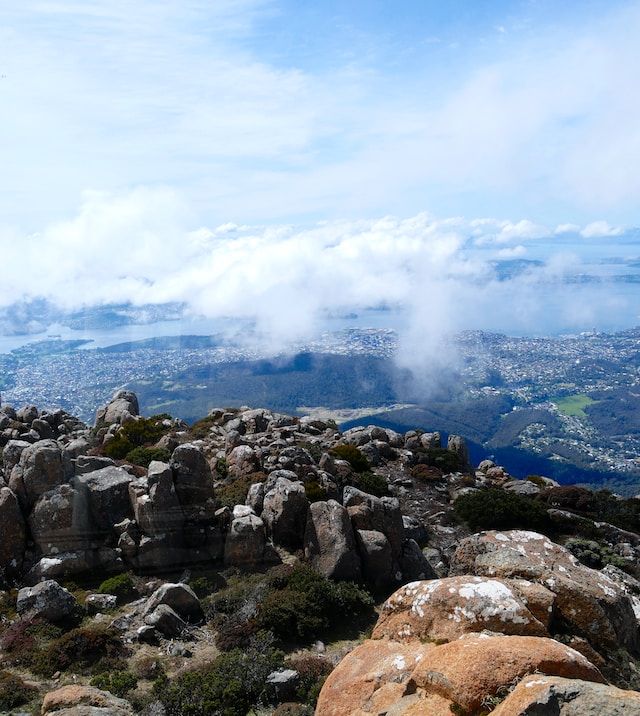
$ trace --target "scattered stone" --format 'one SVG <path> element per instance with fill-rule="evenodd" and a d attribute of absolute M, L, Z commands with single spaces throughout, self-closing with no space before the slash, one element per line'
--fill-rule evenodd
<path fill-rule="evenodd" d="M 78 603 L 72 594 L 53 580 L 48 580 L 31 587 L 26 587 L 19 590 L 17 598 L 17 611 L 20 615 L 35 618 L 41 618 L 51 622 L 58 622 L 66 620 L 74 614 L 78 607 Z"/>

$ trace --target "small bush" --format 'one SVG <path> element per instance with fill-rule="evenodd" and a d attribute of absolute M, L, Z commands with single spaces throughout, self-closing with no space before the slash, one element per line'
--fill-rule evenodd
<path fill-rule="evenodd" d="M 125 458 L 127 462 L 147 468 L 152 461 L 168 462 L 170 460 L 171 454 L 166 448 L 144 447 L 137 447 L 127 453 Z"/>
<path fill-rule="evenodd" d="M 300 701 L 310 706 L 315 707 L 320 691 L 326 679 L 333 669 L 333 665 L 326 659 L 322 657 L 313 655 L 302 656 L 294 657 L 290 662 L 290 666 L 298 672 L 299 676 L 299 683 L 296 691 L 296 695 Z"/>
<path fill-rule="evenodd" d="M 421 463 L 410 468 L 409 473 L 415 479 L 425 482 L 437 482 L 443 480 L 443 474 L 442 469 Z"/>
<path fill-rule="evenodd" d="M 102 582 L 98 589 L 98 593 L 117 596 L 119 604 L 127 600 L 137 596 L 137 593 L 130 575 L 126 573 L 123 573 L 109 578 Z"/>
<path fill-rule="evenodd" d="M 5 713 L 10 710 L 28 703 L 36 695 L 37 691 L 34 687 L 27 685 L 22 678 L 7 671 L 0 671 L 0 712 Z"/>
<path fill-rule="evenodd" d="M 206 438 L 209 435 L 211 427 L 215 426 L 215 419 L 209 416 L 194 422 L 190 429 L 192 437 L 197 440 Z"/>
<path fill-rule="evenodd" d="M 40 651 L 52 641 L 60 637 L 62 633 L 62 629 L 41 620 L 19 619 L 11 624 L 4 632 L 0 641 L 0 647 L 9 658 L 10 663 L 30 668 Z"/>
<path fill-rule="evenodd" d="M 228 507 L 232 509 L 235 505 L 241 505 L 245 504 L 246 498 L 251 485 L 262 482 L 266 479 L 266 475 L 261 472 L 256 472 L 236 479 L 229 484 L 216 489 L 216 501 L 219 507 Z"/>
<path fill-rule="evenodd" d="M 369 494 L 381 497 L 389 494 L 387 480 L 382 476 L 369 471 L 358 474 L 354 482 L 356 487 Z"/>
<path fill-rule="evenodd" d="M 619 555 L 614 552 L 607 546 L 592 540 L 577 538 L 571 538 L 566 541 L 565 545 L 578 560 L 587 566 L 596 569 L 601 569 L 610 564 L 620 568 L 624 568 L 628 566 L 628 562 Z"/>
<path fill-rule="evenodd" d="M 259 606 L 258 621 L 263 628 L 270 630 L 278 637 L 287 640 L 297 637 L 304 640 L 316 637 L 339 620 L 348 620 L 371 609 L 373 602 L 371 595 L 363 589 L 352 583 L 335 583 L 325 578 L 307 565 L 299 565 L 291 570 L 288 577 L 283 569 L 272 584 L 272 589 Z"/>
<path fill-rule="evenodd" d="M 343 460 L 347 461 L 355 472 L 358 473 L 369 471 L 370 467 L 368 460 L 358 448 L 349 444 L 343 444 L 335 447 L 331 450 L 331 454 Z"/>
<path fill-rule="evenodd" d="M 537 475 L 527 475 L 526 480 L 534 484 L 542 489 L 547 489 L 548 485 L 544 477 Z"/>
<path fill-rule="evenodd" d="M 142 653 L 132 659 L 131 664 L 131 672 L 139 679 L 152 681 L 160 677 L 165 674 L 164 667 L 160 659 L 150 654 Z"/>
<path fill-rule="evenodd" d="M 207 576 L 199 576 L 189 579 L 188 584 L 199 598 L 207 596 L 211 594 L 216 590 L 217 584 Z"/>
<path fill-rule="evenodd" d="M 313 480 L 304 484 L 305 493 L 310 503 L 321 501 L 325 501 L 327 498 L 327 492 L 317 481 Z"/>
<path fill-rule="evenodd" d="M 550 527 L 550 522 L 544 505 L 534 499 L 496 488 L 478 491 L 462 495 L 455 501 L 454 506 L 455 513 L 473 530 L 482 529 L 528 529 L 536 531 L 548 531 Z"/>
<path fill-rule="evenodd" d="M 122 643 L 115 633 L 101 626 L 84 627 L 69 631 L 39 651 L 32 660 L 31 669 L 36 673 L 42 676 L 51 676 L 57 671 L 63 671 L 70 670 L 80 674 L 106 659 L 120 659 L 125 651 Z"/>
<path fill-rule="evenodd" d="M 162 703 L 168 716 L 208 716 L 212 714 L 219 714 L 223 716 L 245 716 L 250 709 L 258 703 L 268 675 L 282 664 L 282 653 L 274 648 L 273 639 L 267 635 L 261 634 L 254 637 L 248 649 L 236 649 L 220 655 L 206 667 L 181 674 L 175 680 L 159 679 L 154 686 L 154 690 Z"/>
<path fill-rule="evenodd" d="M 170 430 L 161 423 L 170 416 L 163 414 L 146 418 L 142 418 L 126 423 L 118 431 L 115 437 L 104 446 L 103 451 L 105 455 L 114 459 L 123 459 L 137 447 L 149 446 L 155 443 Z"/>
<path fill-rule="evenodd" d="M 460 456 L 455 452 L 442 448 L 431 448 L 420 453 L 420 460 L 429 466 L 439 468 L 445 473 L 457 472 L 463 470 L 465 466 L 461 461 Z"/>
<path fill-rule="evenodd" d="M 91 678 L 90 685 L 102 690 L 107 691 L 119 697 L 125 697 L 127 693 L 137 687 L 137 677 L 129 671 L 123 671 L 105 672 Z"/>

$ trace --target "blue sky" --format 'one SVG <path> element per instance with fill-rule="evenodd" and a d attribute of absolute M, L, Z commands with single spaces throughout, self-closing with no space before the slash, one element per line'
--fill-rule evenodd
<path fill-rule="evenodd" d="M 421 2 L 250 0 L 140 0 L 134 4 L 123 0 L 4 0 L 0 45 L 0 131 L 4 170 L 0 179 L 0 209 L 5 222 L 31 232 L 74 213 L 85 190 L 121 193 L 142 186 L 170 187 L 180 194 L 188 210 L 202 223 L 295 222 L 429 212 L 439 216 L 492 217 L 552 223 L 588 223 L 599 219 L 630 227 L 639 223 L 640 169 L 640 99 L 638 91 L 640 4 L 636 2 L 554 2 L 543 0 Z"/>
<path fill-rule="evenodd" d="M 324 310 L 348 310 L 383 303 L 414 306 L 419 335 L 425 335 L 416 293 L 430 287 L 446 328 L 461 311 L 492 313 L 492 299 L 514 309 L 510 320 L 531 317 L 532 330 L 544 330 L 545 308 L 534 305 L 540 287 L 590 261 L 597 241 L 599 256 L 640 258 L 637 228 L 640 224 L 640 1 L 464 0 L 439 1 L 323 0 L 0 0 L 0 244 L 4 273 L 0 288 L 0 307 L 39 294 L 66 306 L 93 302 L 189 300 L 196 311 L 210 315 L 260 315 L 266 328 L 279 335 L 306 330 Z M 637 319 L 631 296 L 566 299 L 566 328 L 595 325 L 603 314 L 624 310 Z M 542 274 L 497 289 L 488 271 L 492 260 L 547 258 Z M 511 305 L 514 291 L 525 297 L 521 306 Z"/>

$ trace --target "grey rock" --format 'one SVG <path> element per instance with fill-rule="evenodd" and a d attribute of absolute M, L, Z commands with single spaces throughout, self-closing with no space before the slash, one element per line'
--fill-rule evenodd
<path fill-rule="evenodd" d="M 60 446 L 54 440 L 43 440 L 26 448 L 21 452 L 19 462 L 12 470 L 9 482 L 9 486 L 13 489 L 25 510 L 29 512 L 34 504 L 41 495 L 65 481 L 65 470 Z"/>
<path fill-rule="evenodd" d="M 383 533 L 373 530 L 358 530 L 355 533 L 365 579 L 371 584 L 377 587 L 387 586 L 394 581 L 398 581 L 401 575 L 394 574 L 394 563 L 392 549 L 388 539 Z"/>
<path fill-rule="evenodd" d="M 88 594 L 85 600 L 85 608 L 90 615 L 95 615 L 95 614 L 113 609 L 117 606 L 117 597 L 110 594 Z"/>
<path fill-rule="evenodd" d="M 330 579 L 358 581 L 361 576 L 361 564 L 356 548 L 355 538 L 347 510 L 336 501 L 330 500 L 326 502 L 316 502 L 311 504 L 308 512 L 304 540 L 305 555 L 317 571 Z"/>
<path fill-rule="evenodd" d="M 0 487 L 0 564 L 9 574 L 14 575 L 18 574 L 22 566 L 26 545 L 26 535 L 24 519 L 16 495 L 7 487 Z"/>
<path fill-rule="evenodd" d="M 233 566 L 254 566 L 260 564 L 263 560 L 266 542 L 265 528 L 262 519 L 254 515 L 233 519 L 225 540 L 224 559 L 225 564 Z"/>
<path fill-rule="evenodd" d="M 144 609 L 143 615 L 146 615 L 154 611 L 159 605 L 164 604 L 170 607 L 184 619 L 193 623 L 201 621 L 204 616 L 203 611 L 198 598 L 190 587 L 183 583 L 166 583 L 157 589 L 148 599 Z"/>
<path fill-rule="evenodd" d="M 42 618 L 48 621 L 55 622 L 63 621 L 72 615 L 79 605 L 72 594 L 53 580 L 48 580 L 31 587 L 25 587 L 19 590 L 17 600 L 17 612 L 22 616 L 27 616 L 37 618 Z"/>
<path fill-rule="evenodd" d="M 180 636 L 188 626 L 187 624 L 172 608 L 165 604 L 159 604 L 154 611 L 148 614 L 144 618 L 144 623 L 154 627 L 167 638 L 174 638 Z"/>
<path fill-rule="evenodd" d="M 195 445 L 188 443 L 176 447 L 169 462 L 173 473 L 175 487 L 180 504 L 187 518 L 203 518 L 212 517 L 215 510 L 213 480 L 211 469 L 201 449 Z"/>
<path fill-rule="evenodd" d="M 404 542 L 400 563 L 403 581 L 412 581 L 436 579 L 438 576 L 414 539 L 409 539 Z"/>
<path fill-rule="evenodd" d="M 81 505 L 80 509 L 86 509 L 86 515 L 88 519 L 87 530 L 99 533 L 110 533 L 114 525 L 126 518 L 132 517 L 133 513 L 129 498 L 129 485 L 134 478 L 123 468 L 110 466 L 99 470 L 75 477 L 73 483 L 77 491 Z"/>
<path fill-rule="evenodd" d="M 292 549 L 302 546 L 309 504 L 302 482 L 294 482 L 280 476 L 273 488 L 266 492 L 263 502 L 262 516 L 268 535 L 272 538 L 274 543 Z"/>

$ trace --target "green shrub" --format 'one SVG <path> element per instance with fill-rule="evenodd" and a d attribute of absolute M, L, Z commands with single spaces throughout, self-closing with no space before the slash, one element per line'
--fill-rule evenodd
<path fill-rule="evenodd" d="M 354 482 L 355 486 L 367 493 L 381 497 L 389 494 L 387 480 L 382 476 L 369 471 L 358 474 Z"/>
<path fill-rule="evenodd" d="M 217 585 L 213 580 L 205 576 L 197 576 L 188 580 L 188 584 L 199 598 L 207 596 L 211 594 L 215 591 Z"/>
<path fill-rule="evenodd" d="M 5 714 L 10 710 L 28 703 L 36 694 L 38 690 L 33 687 L 28 685 L 18 676 L 4 670 L 0 672 L 0 711 Z"/>
<path fill-rule="evenodd" d="M 455 501 L 454 506 L 455 513 L 473 530 L 482 529 L 528 529 L 536 531 L 548 531 L 550 527 L 550 522 L 544 505 L 534 499 L 496 488 L 473 492 L 461 496 Z"/>
<path fill-rule="evenodd" d="M 419 453 L 421 462 L 429 466 L 439 468 L 445 473 L 457 472 L 463 470 L 465 466 L 461 461 L 460 456 L 455 452 L 442 448 L 431 448 Z"/>
<path fill-rule="evenodd" d="M 358 448 L 349 444 L 344 444 L 342 445 L 338 445 L 331 450 L 331 454 L 343 460 L 347 461 L 355 472 L 359 473 L 367 471 L 371 468 L 370 467 L 368 460 Z"/>
<path fill-rule="evenodd" d="M 98 593 L 115 595 L 120 603 L 137 596 L 137 594 L 131 577 L 128 573 L 123 573 L 109 578 L 102 582 L 98 589 Z"/>
<path fill-rule="evenodd" d="M 162 414 L 147 418 L 143 418 L 125 423 L 118 431 L 114 439 L 108 442 L 102 450 L 105 455 L 114 459 L 123 459 L 137 447 L 149 446 L 155 443 L 171 429 L 166 427 L 161 423 L 170 416 Z"/>
<path fill-rule="evenodd" d="M 425 482 L 437 482 L 443 480 L 443 474 L 442 469 L 422 463 L 414 466 L 409 470 L 410 475 L 415 479 Z"/>
<path fill-rule="evenodd" d="M 304 484 L 305 493 L 307 498 L 311 503 L 321 501 L 325 501 L 327 498 L 327 492 L 317 481 L 313 480 Z"/>
<path fill-rule="evenodd" d="M 286 640 L 298 638 L 305 640 L 316 637 L 329 627 L 343 620 L 349 620 L 370 610 L 373 604 L 372 596 L 363 589 L 352 583 L 334 583 L 321 575 L 307 565 L 300 565 L 290 569 L 288 575 L 285 569 L 279 571 L 271 583 L 271 589 L 260 605 L 258 611 L 258 622 L 263 628 L 271 631 L 280 638 Z"/>
<path fill-rule="evenodd" d="M 565 543 L 565 547 L 567 547 L 578 560 L 587 566 L 596 569 L 601 569 L 610 564 L 620 568 L 628 567 L 628 562 L 606 545 L 592 540 L 577 538 L 570 538 Z"/>
<path fill-rule="evenodd" d="M 237 478 L 232 482 L 216 489 L 216 501 L 219 506 L 232 508 L 236 505 L 244 505 L 249 489 L 252 484 L 263 482 L 266 478 L 265 474 L 261 472 L 256 472 L 245 476 Z"/>
<path fill-rule="evenodd" d="M 547 489 L 548 485 L 544 477 L 537 475 L 527 475 L 526 480 L 534 484 L 542 489 Z"/>
<path fill-rule="evenodd" d="M 102 690 L 107 691 L 119 697 L 125 697 L 127 693 L 137 687 L 137 679 L 135 675 L 129 671 L 117 671 L 100 673 L 91 679 L 90 685 Z"/>
<path fill-rule="evenodd" d="M 32 659 L 31 668 L 35 673 L 44 676 L 51 676 L 57 671 L 64 671 L 68 670 L 78 673 L 82 673 L 94 666 L 102 660 L 109 659 L 120 659 L 125 652 L 123 645 L 115 633 L 102 626 L 92 626 L 74 629 L 66 633 L 40 650 Z"/>
<path fill-rule="evenodd" d="M 144 447 L 137 447 L 127 453 L 125 458 L 127 462 L 147 468 L 152 461 L 168 462 L 170 460 L 171 454 L 166 448 Z"/>
<path fill-rule="evenodd" d="M 165 708 L 167 716 L 207 716 L 218 713 L 222 716 L 245 716 L 250 709 L 258 703 L 268 675 L 282 665 L 282 653 L 274 648 L 273 639 L 264 633 L 253 638 L 247 649 L 236 649 L 220 655 L 212 662 L 203 668 L 187 672 L 170 681 L 165 678 L 157 680 L 154 686 L 154 690 Z"/>

